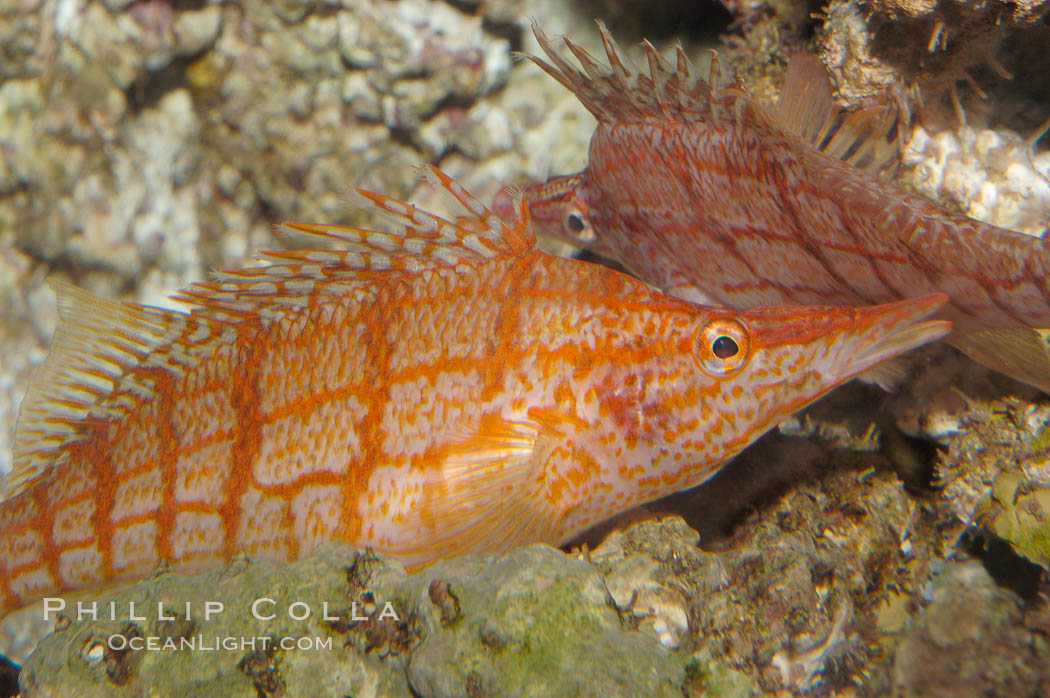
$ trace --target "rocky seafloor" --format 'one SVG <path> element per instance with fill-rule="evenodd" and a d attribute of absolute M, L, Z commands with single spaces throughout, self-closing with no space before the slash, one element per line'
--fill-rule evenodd
<path fill-rule="evenodd" d="M 408 576 L 394 564 L 333 545 L 289 567 L 244 559 L 194 578 L 165 574 L 106 596 L 120 605 L 221 595 L 228 611 L 213 618 L 129 621 L 66 620 L 25 660 L 43 626 L 28 614 L 1 627 L 5 652 L 20 662 L 23 695 L 473 695 L 1050 695 L 1050 403 L 1045 395 L 979 367 L 944 345 L 911 356 L 906 381 L 891 395 L 863 385 L 848 385 L 756 444 L 709 483 L 592 534 L 566 553 L 535 546 L 500 557 L 448 560 Z M 982 220 L 1040 236 L 1050 220 L 1050 155 L 1037 139 L 1050 111 L 1050 25 L 1045 1 L 833 0 L 826 6 L 789 0 L 712 3 L 612 0 L 395 0 L 191 2 L 104 0 L 17 0 L 0 8 L 0 468 L 8 470 L 15 417 L 33 367 L 42 360 L 57 318 L 45 278 L 63 278 L 102 295 L 155 303 L 214 268 L 238 266 L 253 249 L 295 243 L 274 238 L 273 225 L 283 219 L 362 223 L 346 194 L 355 185 L 435 206 L 414 167 L 433 161 L 485 200 L 504 184 L 580 169 L 594 121 L 565 90 L 511 52 L 534 49 L 528 18 L 597 50 L 594 16 L 606 20 L 624 48 L 646 35 L 664 50 L 677 38 L 699 65 L 710 48 L 759 95 L 773 99 L 792 51 L 820 53 L 849 107 L 890 99 L 908 116 L 901 182 L 922 194 Z M 114 634 L 162 638 L 267 637 L 271 647 L 186 651 L 114 650 L 99 640 Z M 278 618 L 265 622 L 235 608 L 260 596 L 274 597 Z M 332 649 L 272 648 L 282 638 L 332 640 Z M 285 613 L 292 595 L 310 603 L 311 617 L 298 622 Z M 388 598 L 400 618 L 378 618 Z M 338 618 L 323 620 L 323 601 Z"/>

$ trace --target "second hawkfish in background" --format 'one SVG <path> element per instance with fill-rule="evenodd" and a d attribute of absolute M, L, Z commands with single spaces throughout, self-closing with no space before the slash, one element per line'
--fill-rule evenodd
<path fill-rule="evenodd" d="M 598 22 L 609 65 L 602 65 L 568 38 L 564 43 L 581 68 L 558 50 L 536 24 L 533 31 L 548 59 L 528 56 L 573 93 L 597 119 L 586 170 L 524 187 L 538 231 L 588 248 L 618 262 L 645 281 L 687 300 L 739 308 L 786 304 L 873 304 L 940 291 L 950 296 L 941 316 L 954 321 L 952 343 L 983 364 L 1050 393 L 1050 357 L 1042 328 L 1050 328 L 1050 241 L 985 224 L 908 193 L 883 177 L 897 155 L 892 112 L 880 107 L 844 115 L 835 108 L 826 71 L 814 56 L 798 55 L 792 62 L 776 109 L 764 107 L 739 83 L 720 86 L 716 59 L 709 82 L 694 74 L 680 47 L 673 67 L 647 42 L 643 43 L 649 71 L 631 69 L 603 25 Z M 503 192 L 494 205 L 504 215 L 511 199 Z"/>

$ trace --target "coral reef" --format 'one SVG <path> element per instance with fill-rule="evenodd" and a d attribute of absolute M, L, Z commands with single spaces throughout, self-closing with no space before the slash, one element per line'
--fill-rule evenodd
<path fill-rule="evenodd" d="M 647 520 L 620 530 L 595 550 L 570 556 L 540 544 L 506 554 L 447 559 L 408 576 L 396 562 L 331 543 L 290 566 L 243 558 L 193 577 L 160 572 L 152 579 L 97 598 L 97 620 L 71 604 L 59 612 L 58 627 L 26 662 L 22 675 L 22 695 L 133 695 L 148 689 L 169 695 L 236 696 L 336 693 L 419 696 L 484 695 L 686 695 L 835 694 L 955 695 L 967 685 L 987 695 L 1040 695 L 1050 684 L 1047 604 L 1026 607 L 1013 593 L 998 586 L 979 563 L 945 560 L 951 529 L 942 529 L 935 507 L 915 503 L 891 474 L 833 471 L 818 483 L 804 484 L 750 522 L 720 551 L 704 551 L 696 546 L 698 534 L 677 517 Z"/>
<path fill-rule="evenodd" d="M 892 669 L 894 694 L 901 697 L 983 695 L 1039 696 L 1050 690 L 1050 664 L 1045 659 L 1050 647 L 1045 631 L 1038 630 L 1038 623 L 1047 621 L 1045 609 L 1040 619 L 1032 612 L 1026 628 L 1024 607 L 1014 595 L 998 587 L 977 562 L 952 566 L 931 582 L 926 593 L 925 606 L 896 649 Z"/>
<path fill-rule="evenodd" d="M 607 17 L 628 53 L 643 33 L 665 49 L 680 28 L 688 55 L 702 64 L 706 47 L 720 47 L 722 64 L 762 97 L 774 100 L 791 53 L 814 49 L 830 68 L 843 104 L 895 101 L 908 122 L 900 180 L 906 187 L 982 220 L 1039 236 L 1050 221 L 1050 158 L 1035 137 L 1050 114 L 1046 0 L 975 2 L 932 0 L 724 1 L 725 10 L 696 11 L 680 27 L 647 25 L 636 3 L 544 0 L 380 0 L 174 3 L 161 0 L 18 0 L 0 9 L 0 473 L 9 469 L 14 418 L 33 368 L 42 360 L 57 317 L 44 278 L 58 275 L 106 296 L 162 303 L 167 293 L 257 249 L 296 241 L 274 239 L 271 226 L 283 218 L 361 223 L 345 192 L 358 185 L 439 207 L 413 167 L 434 161 L 484 198 L 504 184 L 582 168 L 594 121 L 571 95 L 527 62 L 513 62 L 512 49 L 537 50 L 526 26 L 535 15 L 551 35 L 570 31 L 588 49 L 598 49 L 590 15 Z M 22 671 L 24 695 L 128 695 L 152 685 L 198 694 L 503 695 L 681 695 L 1037 695 L 1049 693 L 1050 409 L 1045 396 L 980 368 L 941 345 L 908 357 L 904 381 L 892 395 L 852 385 L 785 424 L 702 488 L 650 506 L 651 511 L 681 513 L 587 537 L 588 549 L 568 555 L 539 546 L 498 558 L 451 559 L 410 576 L 385 560 L 369 561 L 365 578 L 356 552 L 332 547 L 289 567 L 246 559 L 190 579 L 164 574 L 104 597 L 122 604 L 226 594 L 227 609 L 267 593 L 284 605 L 300 595 L 362 605 L 389 597 L 405 612 L 401 622 L 277 618 L 269 624 L 231 610 L 211 621 L 183 623 L 75 620 L 45 640 Z M 114 630 L 158 636 L 323 637 L 335 641 L 331 651 L 118 652 L 96 642 Z M 41 623 L 4 622 L 4 650 L 20 661 L 38 640 Z"/>
<path fill-rule="evenodd" d="M 991 495 L 982 502 L 977 518 L 991 533 L 1008 542 L 1018 554 L 1050 571 L 1050 486 L 1046 485 L 1047 477 L 1026 479 L 1023 475 L 1004 470 L 995 480 Z"/>
<path fill-rule="evenodd" d="M 823 11 L 826 19 L 818 29 L 818 41 L 824 60 L 837 78 L 840 97 L 849 104 L 860 104 L 889 94 L 899 98 L 908 92 L 917 103 L 923 123 L 944 126 L 952 116 L 965 120 L 968 113 L 986 126 L 992 109 L 996 111 L 994 118 L 1000 125 L 1015 117 L 1011 129 L 1032 129 L 1043 119 L 1026 120 L 1022 114 L 1050 94 L 1045 72 L 1045 55 L 1034 48 L 1050 38 L 1050 29 L 1043 20 L 1047 7 L 1045 0 L 1022 1 L 958 2 L 951 0 L 874 0 L 870 2 L 834 0 Z"/>
<path fill-rule="evenodd" d="M 686 661 L 623 622 L 611 602 L 598 570 L 546 546 L 530 546 L 502 556 L 465 557 L 443 561 L 410 576 L 399 565 L 347 547 L 329 544 L 292 566 L 242 559 L 196 578 L 164 574 L 99 600 L 100 608 L 138 609 L 140 621 L 77 618 L 71 610 L 25 665 L 22 680 L 23 697 L 55 695 L 104 696 L 144 694 L 214 696 L 341 695 L 429 696 L 484 695 L 677 696 Z M 168 651 L 148 649 L 168 644 Z"/>
<path fill-rule="evenodd" d="M 987 129 L 979 130 L 964 125 L 953 130 L 946 129 L 931 135 L 921 127 L 915 127 L 904 154 L 902 180 L 927 198 L 953 205 L 969 216 L 1003 227 L 1034 235 L 1042 235 L 1050 224 L 1050 150 L 1032 156 L 1030 144 L 1011 131 Z"/>

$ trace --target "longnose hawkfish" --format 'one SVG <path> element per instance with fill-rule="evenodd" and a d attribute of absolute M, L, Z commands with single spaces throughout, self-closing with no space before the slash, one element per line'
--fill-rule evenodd
<path fill-rule="evenodd" d="M 836 109 L 826 70 L 816 57 L 801 55 L 791 61 L 782 93 L 775 110 L 760 103 L 738 82 L 721 86 L 716 54 L 708 82 L 696 76 L 680 46 L 674 67 L 649 43 L 643 42 L 649 71 L 631 69 L 603 25 L 598 23 L 609 65 L 605 67 L 569 38 L 564 42 L 580 68 L 534 24 L 534 33 L 548 59 L 528 57 L 575 95 L 598 120 L 585 170 L 523 187 L 538 231 L 590 249 L 623 265 L 638 277 L 683 299 L 740 309 L 781 304 L 872 304 L 940 291 L 951 296 L 941 315 L 954 323 L 953 343 L 978 361 L 1050 392 L 1050 360 L 1042 328 L 1050 327 L 1050 241 L 975 221 L 908 192 L 886 180 L 899 154 L 892 110 L 880 106 L 844 115 Z M 505 191 L 493 203 L 500 215 L 511 211 Z"/>
<path fill-rule="evenodd" d="M 50 352 L 23 403 L 16 435 L 16 468 L 0 510 L 0 608 L 4 613 L 42 596 L 144 577 L 163 560 L 177 571 L 218 565 L 238 552 L 287 560 L 302 557 L 322 541 L 339 540 L 391 554 L 411 567 L 460 552 L 500 551 L 529 542 L 562 543 L 597 522 L 645 502 L 701 482 L 778 421 L 873 364 L 946 334 L 949 322 L 925 319 L 946 301 L 942 293 L 875 307 L 769 308 L 740 313 L 685 303 L 604 266 L 546 255 L 536 249 L 526 203 L 508 225 L 435 168 L 429 174 L 466 211 L 452 222 L 376 193 L 359 192 L 399 224 L 393 233 L 323 225 L 286 224 L 310 239 L 341 242 L 342 250 L 263 252 L 265 266 L 230 271 L 175 296 L 192 306 L 188 313 L 105 300 L 57 283 L 61 321 Z"/>

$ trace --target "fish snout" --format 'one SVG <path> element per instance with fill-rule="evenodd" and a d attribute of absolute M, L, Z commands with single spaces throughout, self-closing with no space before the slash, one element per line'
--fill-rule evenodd
<path fill-rule="evenodd" d="M 844 347 L 850 356 L 844 356 L 840 369 L 851 377 L 868 369 L 888 359 L 943 337 L 950 333 L 952 326 L 951 321 L 927 319 L 947 302 L 948 296 L 942 293 L 932 293 L 914 298 L 880 305 L 856 308 L 857 317 L 851 339 L 852 346 Z"/>
<path fill-rule="evenodd" d="M 756 350 L 768 379 L 789 385 L 794 382 L 792 376 L 805 374 L 818 380 L 807 389 L 816 388 L 821 393 L 893 357 L 945 336 L 952 329 L 949 321 L 927 319 L 948 301 L 944 293 L 934 293 L 911 299 L 872 306 L 812 306 L 756 309 L 742 313 L 753 334 Z"/>
<path fill-rule="evenodd" d="M 948 298 L 944 293 L 934 293 L 910 299 L 877 305 L 828 309 L 833 318 L 823 338 L 817 339 L 811 344 L 812 356 L 826 388 L 831 388 L 873 368 L 885 361 L 947 335 L 952 327 L 950 320 L 928 319 L 947 302 Z"/>

